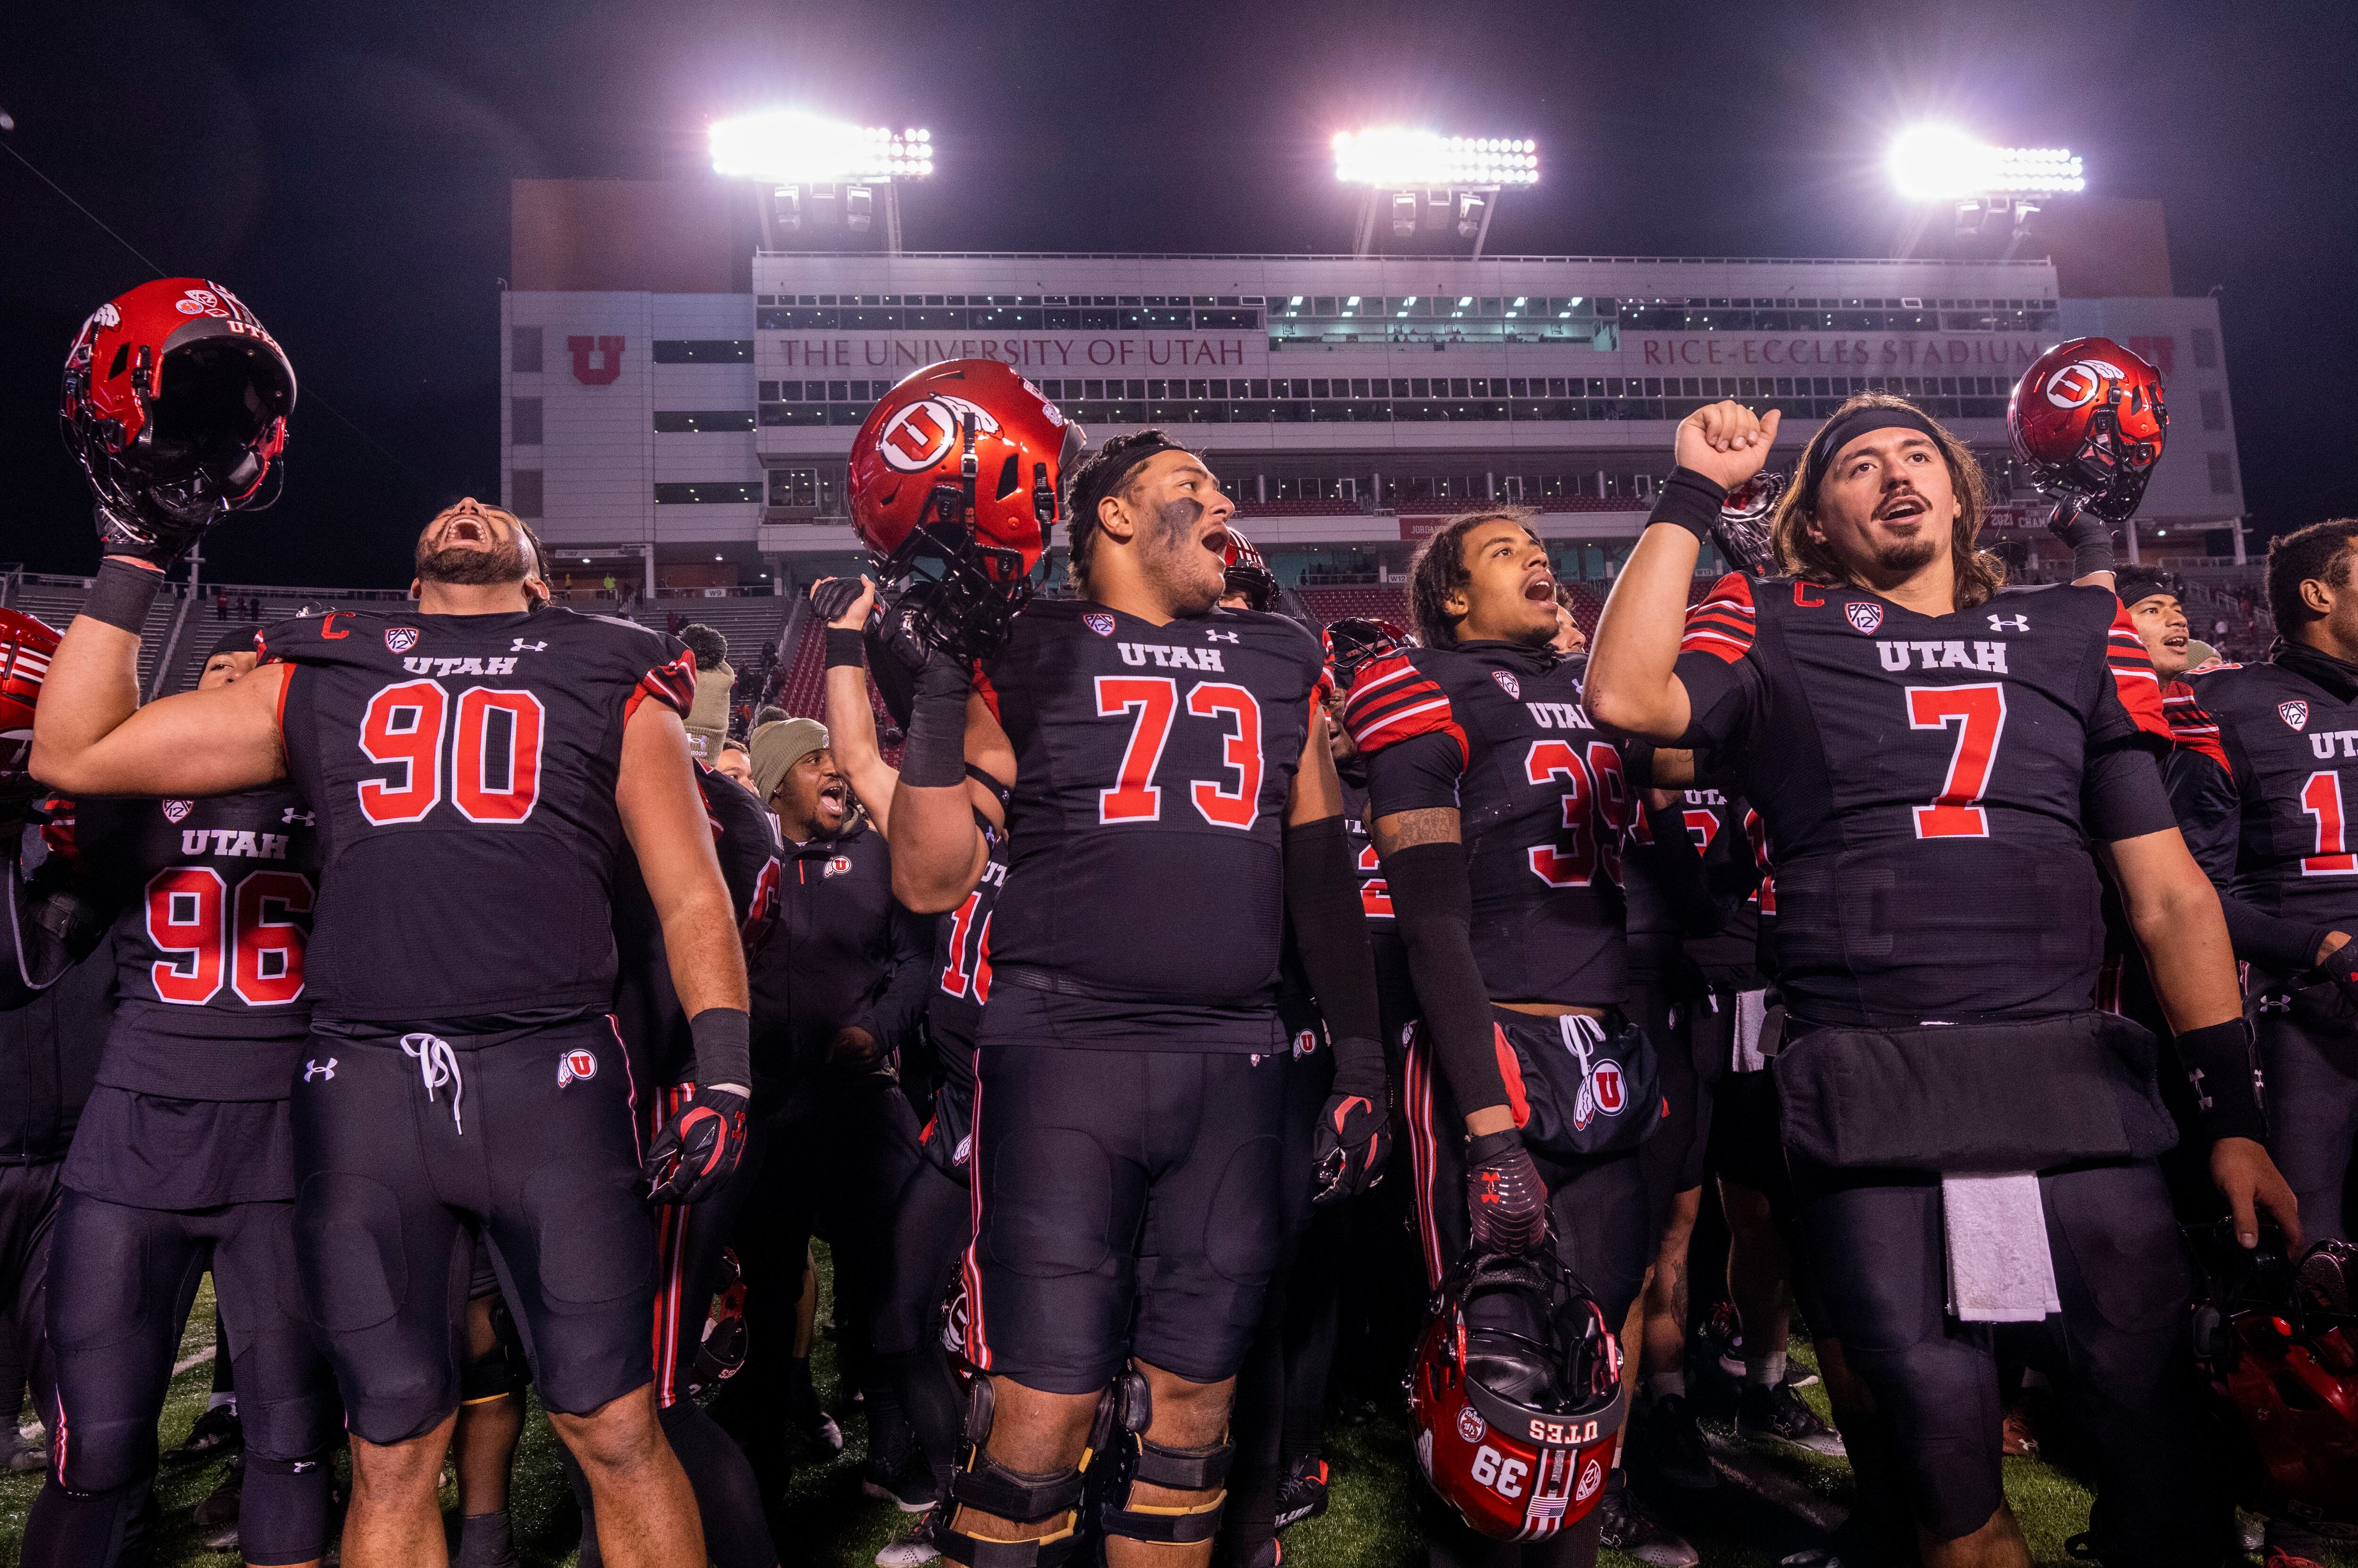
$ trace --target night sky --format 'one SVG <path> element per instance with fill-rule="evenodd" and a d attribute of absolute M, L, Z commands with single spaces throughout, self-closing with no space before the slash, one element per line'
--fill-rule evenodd
<path fill-rule="evenodd" d="M 409 540 L 430 512 L 460 493 L 498 494 L 497 282 L 507 267 L 508 181 L 514 177 L 654 177 L 694 170 L 709 119 L 787 102 L 862 123 L 931 127 L 938 173 L 903 200 L 910 249 L 1348 252 L 1354 203 L 1331 177 L 1330 134 L 1379 122 L 1541 140 L 1543 184 L 1503 204 L 1488 242 L 1494 253 L 1807 255 L 1893 254 L 1907 221 L 1878 166 L 1891 131 L 1915 118 L 1948 118 L 1999 143 L 2068 146 L 2086 157 L 2093 192 L 2165 200 L 2179 293 L 2219 290 L 2247 498 L 2262 532 L 2358 509 L 2345 409 L 2358 332 L 2348 265 L 2358 233 L 2347 168 L 2358 128 L 2358 6 L 2155 3 L 1701 5 L 936 5 L 925 0 L 833 0 L 822 5 L 581 0 L 187 5 L 32 2 L 11 7 L 0 87 L 16 149 L 168 272 L 211 276 L 237 289 L 288 349 L 301 382 L 284 501 L 209 542 L 209 579 L 368 586 L 406 581 Z M 0 558 L 53 571 L 93 568 L 87 497 L 54 432 L 61 354 L 89 309 L 150 274 L 14 160 L 0 156 Z"/>

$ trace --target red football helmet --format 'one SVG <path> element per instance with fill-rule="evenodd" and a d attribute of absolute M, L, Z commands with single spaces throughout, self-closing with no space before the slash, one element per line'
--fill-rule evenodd
<path fill-rule="evenodd" d="M 2245 1437 L 2245 1501 L 2326 1536 L 2358 1541 L 2358 1319 L 2353 1316 L 2352 1297 L 2358 1290 L 2358 1249 L 2339 1241 L 2319 1241 L 2294 1267 L 2287 1262 L 2277 1240 L 2266 1239 L 2255 1252 L 2215 1241 L 2208 1252 L 2226 1263 L 2195 1309 L 2193 1338 L 2197 1357 L 2216 1396 L 2230 1408 Z"/>
<path fill-rule="evenodd" d="M 60 412 L 66 443 L 84 470 L 100 503 L 122 530 L 143 543 L 200 532 L 228 511 L 253 507 L 286 438 L 286 418 L 296 400 L 296 378 L 283 349 L 233 292 L 208 280 L 182 276 L 145 283 L 99 308 L 82 325 L 66 361 Z"/>
<path fill-rule="evenodd" d="M 1278 584 L 1263 556 L 1231 522 L 1225 526 L 1228 542 L 1224 553 L 1226 591 L 1245 594 L 1248 608 L 1257 611 L 1266 611 L 1277 597 Z"/>
<path fill-rule="evenodd" d="M 917 371 L 893 387 L 872 409 L 850 446 L 849 487 L 853 525 L 875 557 L 879 576 L 889 583 L 915 575 L 920 561 L 934 561 L 912 630 L 935 647 L 977 655 L 1003 637 L 1009 619 L 1031 593 L 1031 575 L 1044 556 L 1058 513 L 1064 468 L 1086 445 L 1086 436 L 1029 382 L 998 361 L 971 359 L 946 362 Z"/>
<path fill-rule="evenodd" d="M 2160 373 L 2144 359 L 2108 339 L 2084 338 L 2065 342 L 2041 356 L 2018 382 L 2008 403 L 2007 427 L 2013 450 L 2039 488 L 2068 506 L 2082 507 L 2115 523 L 2133 515 L 2163 449 L 2168 418 Z"/>
<path fill-rule="evenodd" d="M 36 706 L 50 659 L 59 644 L 60 634 L 38 618 L 19 611 L 0 608 L 0 743 L 12 744 L 30 741 Z"/>
<path fill-rule="evenodd" d="M 1444 1282 L 1412 1362 L 1410 1394 L 1418 1462 L 1435 1490 L 1478 1533 L 1498 1540 L 1544 1540 L 1577 1522 L 1595 1506 L 1613 1462 L 1621 1418 L 1619 1346 L 1597 1303 L 1574 1282 L 1552 1255 L 1475 1255 Z"/>
<path fill-rule="evenodd" d="M 1347 693 L 1361 667 L 1401 647 L 1414 645 L 1414 638 L 1401 626 L 1390 621 L 1347 616 L 1328 624 L 1322 634 L 1328 679 L 1336 690 Z"/>

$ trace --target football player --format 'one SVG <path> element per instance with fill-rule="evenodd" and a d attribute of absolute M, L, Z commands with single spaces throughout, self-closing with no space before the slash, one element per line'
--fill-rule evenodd
<path fill-rule="evenodd" d="M 1224 1501 L 1230 1398 L 1282 1248 L 1280 1169 L 1290 1041 L 1274 1008 L 1282 930 L 1289 914 L 1339 1062 L 1315 1150 L 1330 1198 L 1369 1182 L 1387 1098 L 1366 937 L 1324 728 L 1309 722 L 1322 666 L 1316 642 L 1281 616 L 1218 609 L 1231 503 L 1201 456 L 1149 429 L 1115 439 L 1064 480 L 1077 600 L 1033 600 L 976 667 L 938 654 L 920 670 L 890 820 L 896 890 L 913 908 L 948 911 L 966 900 L 990 860 L 967 787 L 968 692 L 979 695 L 1012 755 L 1008 882 L 993 914 L 991 999 L 982 1016 L 973 1141 L 976 1235 L 968 1253 L 971 1352 L 990 1376 L 973 1400 L 944 1555 L 961 1563 L 1062 1563 L 1073 1553 L 1084 1454 L 1099 1450 L 1113 1471 L 1096 1520 L 1114 1568 L 1207 1562 Z"/>
<path fill-rule="evenodd" d="M 1835 1335 L 1889 1427 L 1927 1565 L 2029 1562 L 2001 1490 L 1993 1323 L 2038 1323 L 2037 1346 L 2090 1428 L 2097 1493 L 2091 1549 L 2107 1561 L 2214 1564 L 2227 1546 L 2231 1512 L 2203 1467 L 2181 1336 L 2191 1286 L 2154 1157 L 2177 1136 L 2154 1090 L 2151 1036 L 2091 1004 L 2103 944 L 2094 844 L 2114 873 L 2190 1070 L 2200 1074 L 2213 1173 L 2248 1246 L 2263 1210 L 2297 1231 L 2292 1196 L 2266 1153 L 2256 1068 L 2217 899 L 2179 834 L 2152 758 L 2168 736 L 2150 660 L 2112 594 L 2073 586 L 1998 596 L 2004 568 L 1974 546 L 1985 507 L 1980 467 L 1961 442 L 1905 398 L 1876 392 L 1852 397 L 1808 443 L 1773 524 L 1784 579 L 1730 574 L 1689 614 L 1688 583 L 1724 496 L 1762 467 L 1779 419 L 1724 402 L 1679 425 L 1674 471 L 1609 600 L 1592 651 L 1588 700 L 1599 721 L 1664 745 L 1691 747 L 1732 773 L 1764 822 L 1777 874 L 1779 978 L 1790 1022 L 1775 1070 L 1815 1325 Z"/>
<path fill-rule="evenodd" d="M 940 915 L 932 962 L 911 971 L 925 980 L 917 1033 L 931 1086 L 920 1106 L 922 1154 L 893 1202 L 892 1256 L 874 1331 L 876 1354 L 895 1384 L 931 1477 L 933 1503 L 910 1536 L 880 1549 L 879 1568 L 908 1568 L 938 1556 L 962 1417 L 957 1385 L 935 1327 L 972 1231 L 970 1183 L 976 1034 L 991 984 L 990 925 L 1006 876 L 1005 792 L 991 770 L 1011 771 L 1011 754 L 967 763 L 967 791 L 991 855 L 973 890 L 955 910 Z M 828 725 L 838 762 L 880 831 L 887 833 L 898 773 L 880 754 L 870 697 L 866 636 L 877 599 L 872 580 L 826 579 L 813 586 L 812 601 L 827 619 L 825 681 Z M 880 671 L 897 686 L 884 699 L 899 719 L 907 713 L 897 665 L 888 656 L 878 659 Z M 918 1495 L 906 1477 L 886 1477 L 883 1489 L 903 1506 Z M 968 733 L 970 757 L 988 743 L 979 724 Z M 903 1072 L 907 1087 L 916 1061 L 904 1054 Z"/>
<path fill-rule="evenodd" d="M 346 1406 L 355 1472 L 342 1557 L 353 1568 L 444 1561 L 435 1489 L 460 1389 L 451 1298 L 465 1287 L 460 1239 L 471 1223 L 486 1236 L 551 1422 L 589 1475 L 608 1563 L 700 1564 L 705 1550 L 691 1492 L 656 1420 L 647 1341 L 657 1255 L 645 1200 L 692 1201 L 727 1178 L 740 1154 L 750 1069 L 743 957 L 681 728 L 695 672 L 677 642 L 624 622 L 544 607 L 535 541 L 514 515 L 466 497 L 433 518 L 418 535 L 415 611 L 325 614 L 266 629 L 264 665 L 232 685 L 137 706 L 138 629 L 170 563 L 202 532 L 200 524 L 127 531 L 103 507 L 106 558 L 54 662 L 35 735 L 34 771 L 75 793 L 208 797 L 290 781 L 317 818 L 324 858 L 304 970 L 314 1030 L 291 1098 L 297 1268 Z M 644 874 L 696 1045 L 694 1085 L 641 1160 L 611 1022 L 615 967 L 610 891 L 615 859 L 627 841 Z"/>
<path fill-rule="evenodd" d="M 2189 843 L 2219 891 L 2237 957 L 2246 961 L 2270 1113 L 2269 1149 L 2299 1199 L 2302 1231 L 2312 1239 L 2348 1240 L 2342 1186 L 2358 1133 L 2358 1095 L 2350 1070 L 2358 1020 L 2358 866 L 2342 803 L 2358 793 L 2358 765 L 2342 770 L 2343 736 L 2358 732 L 2358 518 L 2314 523 L 2271 541 L 2266 566 L 2270 610 L 2280 637 L 2266 663 L 2221 666 L 2190 678 L 2192 699 L 2174 718 L 2188 744 L 2171 758 L 2169 789 Z"/>
<path fill-rule="evenodd" d="M 135 1552 L 157 1462 L 156 1434 L 189 1304 L 202 1274 L 212 1271 L 238 1386 L 245 1458 L 238 1534 L 249 1563 L 315 1563 L 329 1544 L 329 1450 L 337 1426 L 332 1378 L 306 1322 L 285 1304 L 280 1269 L 291 1253 L 295 1181 L 287 1096 L 299 1073 L 309 1015 L 303 962 L 321 853 L 313 812 L 284 784 L 202 800 L 83 800 L 72 816 L 70 856 L 79 863 L 81 903 L 114 922 L 83 939 L 111 935 L 119 1005 L 65 1170 L 48 1304 L 57 1385 L 43 1416 L 53 1434 L 50 1474 L 26 1525 L 26 1560 L 38 1563 L 110 1563 Z M 231 633 L 208 659 L 199 690 L 222 691 L 254 665 L 252 632 Z"/>
<path fill-rule="evenodd" d="M 1408 1118 L 1428 1286 L 1437 1287 L 1468 1249 L 1506 1254 L 1550 1247 L 1618 1328 L 1638 1298 L 1652 1237 L 1638 1148 L 1662 1118 L 1654 1046 L 1621 1011 L 1629 985 L 1620 850 L 1632 804 L 1619 748 L 1589 721 L 1578 676 L 1554 646 L 1560 612 L 1547 552 L 1521 510 L 1491 508 L 1454 518 L 1425 545 L 1411 568 L 1411 602 L 1421 643 L 1369 665 L 1354 682 L 1345 719 L 1367 763 L 1370 823 L 1422 1011 L 1407 1060 Z M 1520 1550 L 1524 1562 L 1592 1563 L 1602 1530 L 1618 1545 L 1665 1545 L 1616 1478 L 1613 1494 L 1572 1529 Z M 1433 1509 L 1427 1540 L 1436 1564 L 1484 1560 L 1491 1546 Z"/>

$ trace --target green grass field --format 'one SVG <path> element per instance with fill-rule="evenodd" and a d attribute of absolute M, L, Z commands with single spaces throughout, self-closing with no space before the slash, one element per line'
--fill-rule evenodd
<path fill-rule="evenodd" d="M 1774 1568 L 1779 1558 L 1823 1541 L 1813 1519 L 1837 1520 L 1851 1501 L 1846 1465 L 1805 1455 L 1757 1454 L 1738 1448 L 1728 1427 L 1706 1421 L 1732 1470 L 1713 1491 L 1664 1498 L 1657 1513 L 1695 1543 L 1710 1568 Z M 1404 1416 L 1390 1414 L 1332 1431 L 1328 1447 L 1336 1484 L 1327 1515 L 1286 1532 L 1285 1559 L 1289 1568 L 1408 1568 L 1423 1561 L 1415 1524 L 1416 1474 Z M 908 1527 L 909 1517 L 860 1493 L 855 1471 L 865 1448 L 861 1422 L 836 1383 L 833 1346 L 822 1338 L 814 1361 L 821 1395 L 844 1429 L 848 1447 L 832 1464 L 798 1469 L 793 1485 L 794 1529 L 780 1549 L 788 1568 L 867 1568 L 879 1548 Z M 579 1519 L 560 1474 L 552 1432 L 535 1404 L 518 1456 L 512 1524 L 528 1568 L 557 1568 L 574 1563 Z M 2006 1461 L 2006 1491 L 2040 1566 L 2065 1564 L 2065 1539 L 2085 1528 L 2089 1494 L 2068 1474 L 2036 1458 Z M 163 1513 L 157 1561 L 161 1564 L 237 1568 L 237 1554 L 198 1547 L 191 1510 L 221 1479 L 224 1465 L 168 1461 L 158 1487 Z M 187 1331 L 181 1360 L 195 1362 L 175 1379 L 160 1431 L 168 1454 L 203 1410 L 211 1376 L 211 1295 L 208 1281 Z M 0 1568 L 14 1568 L 39 1475 L 0 1475 Z M 1643 1568 L 1633 1560 L 1606 1552 L 1610 1568 Z M 1802 1392 L 1824 1416 L 1823 1390 L 1813 1386 Z M 444 1506 L 456 1508 L 455 1487 L 445 1486 Z M 1806 1347 L 1796 1346 L 1796 1361 L 1809 1361 Z"/>

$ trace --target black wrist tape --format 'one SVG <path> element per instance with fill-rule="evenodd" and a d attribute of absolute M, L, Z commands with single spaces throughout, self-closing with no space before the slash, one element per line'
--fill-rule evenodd
<path fill-rule="evenodd" d="M 749 1012 L 732 1008 L 708 1008 L 696 1014 L 689 1022 L 693 1053 L 693 1079 L 700 1087 L 719 1084 L 751 1085 Z"/>
<path fill-rule="evenodd" d="M 1521 1141 L 1520 1132 L 1511 1129 L 1469 1138 L 1465 1158 L 1469 1165 L 1484 1164 L 1520 1146 Z"/>
<path fill-rule="evenodd" d="M 830 626 L 826 630 L 825 649 L 825 667 L 828 669 L 838 667 L 865 668 L 865 641 L 861 631 Z"/>
<path fill-rule="evenodd" d="M 146 615 L 165 583 L 162 573 L 109 557 L 103 560 L 79 613 L 135 634 L 142 632 Z"/>
<path fill-rule="evenodd" d="M 2267 1128 L 2258 1059 L 2251 1025 L 2238 1017 L 2215 1025 L 2178 1034 L 2175 1041 L 2180 1056 L 2193 1081 L 2203 1129 L 2212 1140 L 2238 1137 L 2265 1141 Z"/>
<path fill-rule="evenodd" d="M 1714 481 L 1693 470 L 1675 469 L 1660 491 L 1647 524 L 1668 523 L 1691 533 L 1700 543 L 1707 541 L 1727 492 Z"/>
<path fill-rule="evenodd" d="M 912 699 L 900 772 L 901 782 L 913 787 L 949 787 L 962 784 L 966 775 L 964 746 L 966 702 L 969 687 L 964 670 L 946 657 L 936 654 L 919 674 Z"/>

